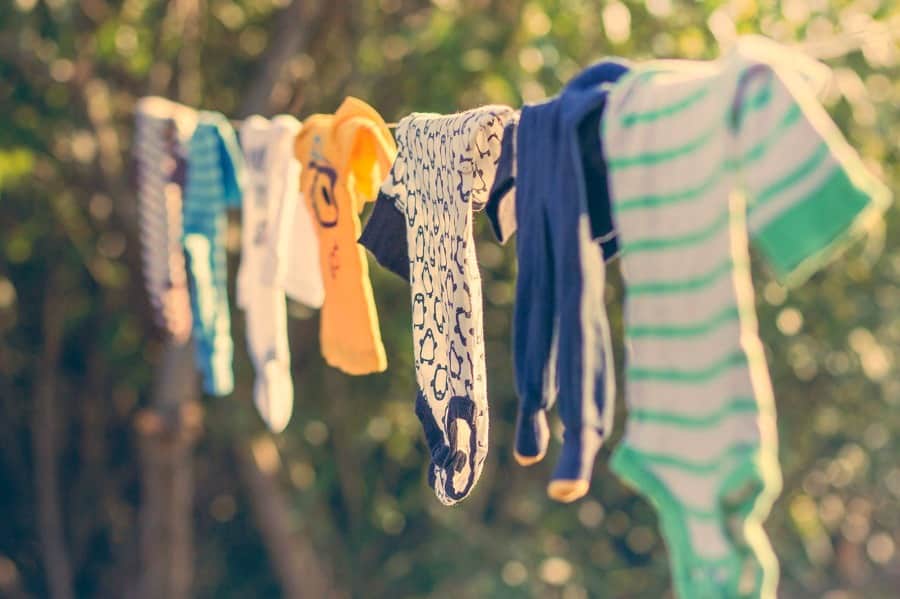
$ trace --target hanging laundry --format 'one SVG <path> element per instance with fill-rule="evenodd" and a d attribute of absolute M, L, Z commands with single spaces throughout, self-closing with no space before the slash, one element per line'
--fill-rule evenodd
<path fill-rule="evenodd" d="M 196 124 L 196 112 L 160 97 L 144 97 L 137 102 L 135 110 L 135 135 L 133 146 L 138 188 L 140 231 L 144 279 L 155 321 L 176 343 L 184 343 L 189 339 L 191 330 L 190 302 L 182 246 L 182 194 L 185 172 L 182 148 Z"/>
<path fill-rule="evenodd" d="M 399 154 L 381 191 L 390 199 L 405 218 L 412 303 L 414 361 L 418 386 L 415 411 L 423 426 L 432 461 L 427 477 L 439 501 L 448 506 L 466 498 L 478 481 L 487 455 L 489 419 L 486 390 L 481 282 L 472 234 L 472 211 L 484 208 L 499 157 L 503 125 L 514 115 L 510 107 L 490 106 L 454 115 L 414 114 L 403 119 L 397 127 Z"/>
<path fill-rule="evenodd" d="M 360 230 L 359 214 L 366 202 L 374 200 L 378 186 L 394 159 L 396 147 L 384 121 L 371 106 L 355 98 L 347 98 L 333 115 L 314 115 L 307 119 L 296 141 L 295 151 L 302 168 L 300 180 L 307 207 L 315 222 L 318 234 L 321 269 L 325 287 L 325 296 L 321 314 L 321 350 L 327 363 L 349 374 L 359 375 L 385 371 L 387 363 L 364 252 L 356 243 Z"/>
<path fill-rule="evenodd" d="M 302 126 L 293 116 L 281 115 L 270 120 L 255 114 L 244 121 L 240 130 L 240 139 L 246 162 L 247 178 L 242 205 L 242 253 L 237 282 L 238 305 L 245 310 L 248 351 L 256 372 L 254 387 L 254 402 L 261 416 L 271 430 L 281 432 L 289 422 L 293 409 L 294 389 L 291 377 L 285 291 L 284 287 L 290 252 L 302 246 L 305 251 L 300 264 L 295 266 L 310 282 L 306 285 L 300 285 L 298 290 L 305 294 L 308 306 L 319 307 L 324 296 L 315 235 L 308 217 L 306 238 L 294 237 L 295 215 L 299 198 L 299 183 L 300 167 L 294 156 L 294 141 Z"/>
<path fill-rule="evenodd" d="M 603 121 L 603 143 L 607 158 L 615 221 L 623 251 L 623 271 L 626 287 L 625 332 L 629 350 L 626 397 L 629 413 L 625 437 L 612 456 L 612 469 L 649 499 L 657 509 L 671 557 L 675 589 L 680 597 L 775 597 L 779 566 L 761 525 L 781 487 L 773 395 L 762 346 L 758 338 L 748 251 L 748 235 L 782 281 L 797 282 L 817 268 L 846 240 L 865 229 L 889 203 L 888 193 L 864 168 L 796 70 L 807 62 L 764 40 L 753 38 L 739 41 L 733 51 L 715 63 L 661 61 L 643 65 L 612 89 Z"/>
<path fill-rule="evenodd" d="M 628 70 L 619 62 L 606 62 L 591 66 L 571 81 L 559 96 L 541 104 L 523 107 L 516 130 L 515 219 L 519 237 L 516 246 L 519 267 L 513 326 L 515 381 L 520 400 L 514 456 L 524 466 L 543 460 L 550 440 L 546 414 L 557 398 L 564 429 L 562 450 L 548 488 L 549 496 L 561 501 L 572 501 L 587 493 L 596 454 L 612 426 L 615 390 L 610 334 L 604 303 L 604 253 L 598 238 L 610 235 L 609 231 L 594 232 L 591 224 L 588 198 L 609 208 L 605 178 L 588 178 L 581 155 L 579 127 L 587 118 L 602 111 L 608 86 Z M 496 231 L 510 230 L 509 222 L 494 224 Z"/>
<path fill-rule="evenodd" d="M 232 370 L 233 348 L 227 292 L 227 269 L 225 243 L 227 220 L 226 209 L 240 205 L 243 182 L 243 161 L 235 132 L 226 118 L 219 113 L 203 111 L 198 114 L 198 124 L 188 144 L 188 168 L 184 199 L 184 231 L 183 244 L 188 260 L 188 273 L 191 286 L 191 303 L 193 319 L 193 329 L 197 366 L 202 375 L 204 392 L 220 397 L 233 391 L 233 374 Z"/>

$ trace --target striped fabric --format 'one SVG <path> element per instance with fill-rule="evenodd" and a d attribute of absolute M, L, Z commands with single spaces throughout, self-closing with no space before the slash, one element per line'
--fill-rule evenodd
<path fill-rule="evenodd" d="M 183 243 L 188 259 L 193 327 L 197 366 L 202 375 L 204 391 L 210 395 L 221 396 L 230 394 L 233 389 L 232 359 L 233 353 L 227 292 L 227 269 L 225 243 L 227 220 L 226 212 L 229 207 L 240 205 L 241 196 L 243 161 L 234 131 L 225 117 L 218 113 L 200 112 L 197 126 L 188 145 L 188 171 L 184 199 L 184 232 Z"/>
<path fill-rule="evenodd" d="M 188 124 L 176 117 L 194 112 L 159 97 L 144 97 L 137 102 L 135 113 L 135 135 L 133 146 L 138 188 L 140 235 L 142 247 L 143 275 L 155 322 L 178 344 L 189 340 L 191 328 L 191 315 L 181 240 L 182 234 L 182 187 L 184 171 L 180 148 Z"/>
<path fill-rule="evenodd" d="M 496 170 L 504 124 L 514 114 L 509 107 L 488 106 L 454 115 L 414 114 L 403 119 L 397 129 L 398 156 L 381 190 L 403 214 L 406 225 L 412 305 L 414 359 L 418 388 L 415 411 L 421 422 L 431 455 L 428 478 L 440 503 L 451 505 L 467 497 L 479 480 L 488 451 L 489 414 L 487 400 L 481 281 L 472 233 L 472 210 L 484 208 Z"/>
<path fill-rule="evenodd" d="M 647 64 L 622 81 L 611 94 L 601 130 L 607 155 L 615 219 L 623 249 L 623 273 L 626 281 L 627 401 L 629 413 L 626 435 L 612 457 L 613 470 L 649 498 L 658 510 L 671 557 L 675 587 L 680 597 L 775 597 L 779 567 L 761 525 L 781 487 L 773 394 L 757 327 L 747 245 L 751 239 L 782 280 L 797 283 L 834 254 L 839 241 L 864 228 L 887 204 L 887 192 L 868 174 L 813 96 L 807 82 L 772 43 L 752 37 L 739 42 L 734 51 L 716 63 L 659 62 Z"/>

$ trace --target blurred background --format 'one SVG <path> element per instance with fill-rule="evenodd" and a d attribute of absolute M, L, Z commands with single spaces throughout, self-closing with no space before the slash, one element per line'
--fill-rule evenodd
<path fill-rule="evenodd" d="M 484 475 L 473 496 L 454 509 L 439 506 L 423 477 L 428 458 L 415 415 L 408 288 L 373 263 L 372 276 L 390 366 L 387 374 L 351 378 L 325 366 L 318 351 L 318 314 L 291 304 L 290 336 L 297 399 L 293 420 L 283 435 L 268 435 L 251 405 L 252 369 L 246 357 L 242 313 L 234 312 L 236 392 L 226 399 L 202 398 L 186 352 L 167 346 L 152 326 L 140 274 L 130 153 L 134 101 L 152 93 L 230 115 L 329 112 L 349 93 L 368 100 L 391 122 L 413 111 L 451 112 L 493 102 L 516 106 L 555 94 L 580 69 L 603 56 L 712 58 L 739 33 L 754 32 L 803 47 L 835 69 L 825 106 L 872 169 L 896 190 L 900 181 L 900 5 L 892 0 L 736 0 L 730 1 L 640 0 L 5 0 L 0 10 L 0 597 L 241 598 L 245 597 L 670 598 L 669 566 L 652 508 L 610 474 L 602 451 L 589 497 L 569 506 L 550 502 L 544 491 L 555 455 L 530 470 L 515 465 L 510 447 L 516 403 L 511 379 L 510 326 L 515 274 L 514 247 L 496 245 L 483 218 L 478 218 L 478 253 L 484 279 L 492 447 Z M 842 599 L 898 597 L 900 584 L 900 207 L 889 211 L 885 230 L 853 245 L 845 255 L 797 291 L 782 289 L 762 266 L 755 270 L 760 326 L 776 390 L 785 488 L 766 525 L 782 565 L 781 597 Z M 621 339 L 621 287 L 615 264 L 607 297 L 616 336 Z M 232 220 L 230 267 L 236 269 L 239 222 Z M 619 396 L 619 435 L 624 410 Z"/>

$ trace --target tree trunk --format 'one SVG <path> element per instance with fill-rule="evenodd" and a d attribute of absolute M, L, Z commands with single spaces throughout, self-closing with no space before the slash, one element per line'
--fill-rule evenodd
<path fill-rule="evenodd" d="M 298 0 L 293 0 L 275 19 L 275 30 L 270 43 L 260 62 L 258 74 L 249 87 L 238 110 L 238 117 L 244 118 L 255 113 L 267 113 L 271 93 L 280 78 L 285 65 L 305 46 L 311 16 L 309 8 L 311 3 Z"/>
<path fill-rule="evenodd" d="M 57 283 L 58 275 L 54 272 L 49 279 L 43 303 L 43 349 L 34 397 L 35 403 L 32 421 L 32 441 L 36 473 L 35 479 L 38 513 L 38 528 L 42 555 L 51 598 L 56 599 L 73 599 L 72 569 L 65 541 L 64 524 L 59 489 L 58 448 L 60 415 L 57 403 L 58 386 L 57 380 L 64 322 L 63 295 Z"/>
<path fill-rule="evenodd" d="M 191 596 L 194 554 L 193 549 L 193 449 L 201 428 L 202 414 L 196 399 L 197 390 L 192 345 L 187 343 L 182 345 L 168 344 L 164 350 L 152 399 L 152 407 L 139 413 L 136 420 L 142 466 L 143 502 L 141 508 L 141 569 L 137 599 L 185 599 Z"/>

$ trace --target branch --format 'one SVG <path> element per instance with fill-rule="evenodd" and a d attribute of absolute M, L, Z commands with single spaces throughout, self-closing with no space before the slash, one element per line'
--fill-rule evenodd
<path fill-rule="evenodd" d="M 276 27 L 272 40 L 261 59 L 258 74 L 251 84 L 239 108 L 238 117 L 244 118 L 255 113 L 262 113 L 267 111 L 271 93 L 281 76 L 282 70 L 292 57 L 296 55 L 306 43 L 310 30 L 309 26 L 310 16 L 309 3 L 301 0 L 293 0 L 275 19 Z"/>

